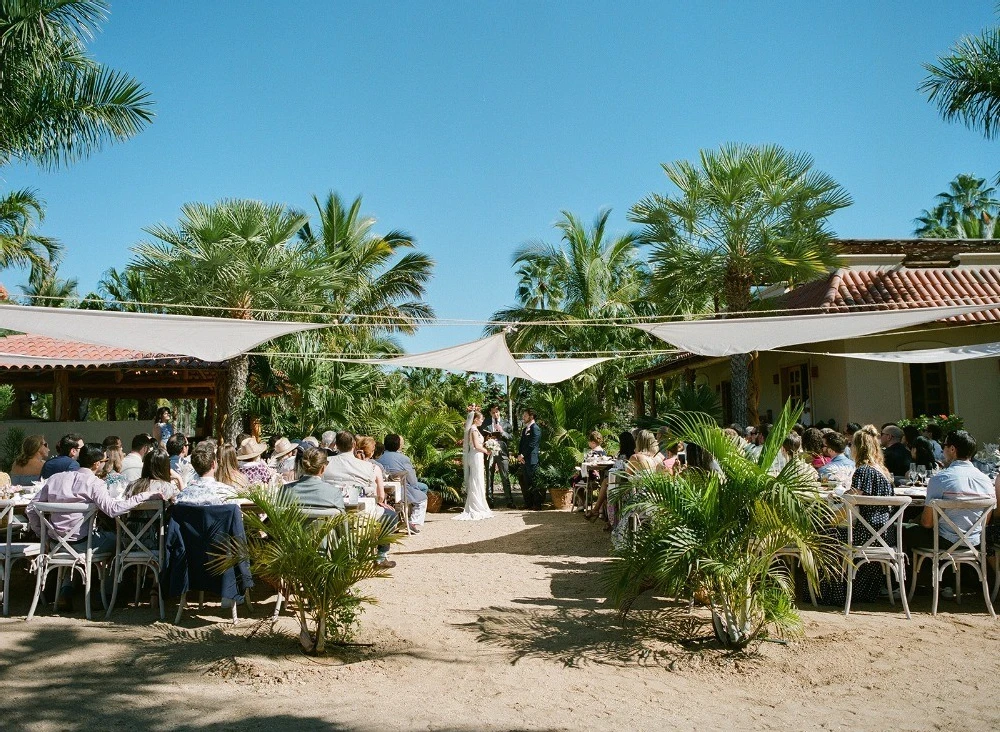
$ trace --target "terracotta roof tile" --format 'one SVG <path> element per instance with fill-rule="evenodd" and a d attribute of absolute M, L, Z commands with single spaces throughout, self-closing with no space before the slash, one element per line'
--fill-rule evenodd
<path fill-rule="evenodd" d="M 24 334 L 0 337 L 0 369 L 72 367 L 100 367 L 94 361 L 111 361 L 118 365 L 124 363 L 147 366 L 187 366 L 197 368 L 209 365 L 197 359 L 166 354 L 149 353 L 127 349 L 62 340 L 37 335 Z M 52 359 L 52 363 L 40 363 L 34 359 Z M 25 356 L 25 360 L 20 360 L 15 356 Z"/>

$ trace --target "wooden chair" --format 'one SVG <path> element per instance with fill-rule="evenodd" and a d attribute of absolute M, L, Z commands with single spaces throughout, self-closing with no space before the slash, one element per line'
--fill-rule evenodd
<path fill-rule="evenodd" d="M 409 519 L 409 512 L 410 502 L 407 495 L 406 486 L 407 475 L 406 471 L 397 471 L 386 474 L 384 483 L 398 483 L 400 487 L 399 493 L 400 497 L 395 506 L 397 511 L 400 515 L 406 530 L 407 535 L 412 535 Z"/>
<path fill-rule="evenodd" d="M 912 619 L 905 591 L 905 569 L 906 555 L 902 544 L 903 513 L 913 499 L 907 496 L 869 496 L 846 493 L 841 497 L 847 511 L 847 543 L 844 549 L 848 578 L 844 615 L 849 615 L 851 605 L 854 579 L 858 568 L 868 562 L 882 565 L 891 604 L 895 604 L 891 583 L 890 571 L 895 575 L 900 588 L 900 596 L 906 618 Z M 864 517 L 858 509 L 862 506 L 880 506 L 894 509 L 886 523 L 879 529 L 875 529 Z M 864 544 L 854 546 L 854 521 L 859 522 L 872 534 Z M 895 546 L 891 546 L 886 539 L 895 531 Z"/>
<path fill-rule="evenodd" d="M 105 617 L 109 620 L 116 603 L 118 590 L 126 569 L 136 567 L 135 603 L 138 605 L 142 580 L 147 570 L 152 571 L 157 582 L 164 565 L 165 553 L 164 539 L 165 523 L 165 503 L 161 500 L 151 500 L 136 506 L 130 513 L 116 518 L 116 548 L 112 568 L 113 582 L 112 597 Z M 128 525 L 128 516 L 151 510 L 152 516 L 134 533 Z M 160 619 L 165 620 L 165 613 L 163 592 L 158 592 Z"/>
<path fill-rule="evenodd" d="M 995 618 L 988 581 L 987 556 L 990 550 L 985 545 L 985 529 L 990 515 L 997 505 L 994 497 L 981 499 L 931 500 L 926 505 L 932 508 L 934 541 L 931 549 L 913 549 L 914 567 L 910 590 L 911 599 L 915 591 L 917 575 L 920 567 L 925 559 L 931 560 L 933 594 L 932 605 L 932 614 L 937 615 L 940 586 L 944 571 L 950 566 L 955 574 L 955 595 L 957 603 L 961 603 L 961 565 L 968 565 L 974 568 L 981 581 L 985 602 L 990 615 Z M 980 511 L 979 516 L 966 531 L 959 528 L 948 514 L 947 510 Z M 959 538 L 946 549 L 941 549 L 939 527 L 942 522 Z M 978 533 L 979 537 L 975 542 L 972 537 Z"/>
<path fill-rule="evenodd" d="M 6 526 L 5 543 L 0 546 L 0 560 L 2 560 L 3 584 L 3 603 L 2 612 L 5 617 L 9 615 L 9 591 L 10 579 L 14 563 L 19 560 L 32 558 L 39 553 L 39 544 L 35 542 L 29 542 L 13 541 L 13 534 L 15 527 L 21 528 L 26 526 L 26 523 L 16 517 L 15 512 L 16 505 L 14 500 L 0 500 L 0 527 Z"/>

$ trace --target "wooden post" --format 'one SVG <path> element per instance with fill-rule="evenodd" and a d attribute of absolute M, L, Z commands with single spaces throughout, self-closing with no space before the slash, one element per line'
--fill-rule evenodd
<path fill-rule="evenodd" d="M 58 369 L 53 372 L 53 414 L 55 421 L 59 421 L 64 422 L 71 421 L 71 407 L 69 395 L 69 371 L 64 369 Z"/>
<path fill-rule="evenodd" d="M 15 419 L 26 419 L 31 417 L 31 404 L 32 406 L 31 393 L 29 390 L 19 389 L 15 389 L 15 399 L 10 411 L 10 416 Z"/>
<path fill-rule="evenodd" d="M 657 383 L 656 379 L 653 379 L 648 382 L 649 388 L 649 396 L 650 416 L 654 418 L 658 416 L 657 401 Z"/>
<path fill-rule="evenodd" d="M 636 381 L 634 384 L 634 398 L 635 414 L 637 419 L 640 419 L 645 416 L 644 387 L 644 383 L 640 381 Z"/>
<path fill-rule="evenodd" d="M 112 397 L 107 399 L 107 421 L 117 421 L 117 399 Z"/>

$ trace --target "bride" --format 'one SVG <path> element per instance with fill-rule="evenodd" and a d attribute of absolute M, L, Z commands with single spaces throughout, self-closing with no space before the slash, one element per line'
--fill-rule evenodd
<path fill-rule="evenodd" d="M 463 442 L 463 463 L 467 498 L 463 512 L 453 519 L 458 520 L 479 520 L 492 518 L 493 514 L 487 503 L 486 497 L 484 457 L 490 454 L 484 446 L 484 440 L 479 428 L 483 421 L 483 414 L 472 404 L 468 409 Z"/>

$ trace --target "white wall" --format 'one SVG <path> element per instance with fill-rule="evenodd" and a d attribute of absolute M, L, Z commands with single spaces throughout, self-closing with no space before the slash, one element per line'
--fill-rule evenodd
<path fill-rule="evenodd" d="M 103 422 L 94 421 L 74 422 L 53 422 L 34 420 L 0 420 L 0 441 L 10 428 L 17 428 L 23 430 L 25 436 L 40 434 L 46 438 L 52 455 L 57 454 L 55 446 L 63 435 L 74 432 L 82 435 L 86 442 L 102 442 L 106 436 L 115 435 L 120 437 L 126 452 L 128 451 L 132 438 L 138 434 L 145 432 L 151 433 L 153 421 L 125 421 Z"/>

